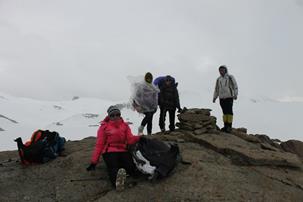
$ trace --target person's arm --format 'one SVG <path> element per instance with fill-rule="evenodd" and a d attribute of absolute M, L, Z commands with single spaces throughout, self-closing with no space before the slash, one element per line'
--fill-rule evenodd
<path fill-rule="evenodd" d="M 214 93 L 213 97 L 213 101 L 214 103 L 219 95 L 219 79 L 217 79 L 216 82 Z"/>
<path fill-rule="evenodd" d="M 132 134 L 130 127 L 126 124 L 127 129 L 126 130 L 127 144 L 129 145 L 134 144 L 139 141 L 140 137 L 141 136 L 136 136 Z"/>
<path fill-rule="evenodd" d="M 105 125 L 106 124 L 104 124 L 100 126 L 97 134 L 97 138 L 94 151 L 92 155 L 91 162 L 93 164 L 97 164 L 102 151 L 103 151 L 106 141 L 106 138 L 104 133 Z"/>
<path fill-rule="evenodd" d="M 235 94 L 234 97 L 236 99 L 238 95 L 238 86 L 236 80 L 234 76 L 230 75 L 230 78 L 232 82 L 232 86 Z"/>
<path fill-rule="evenodd" d="M 175 96 L 176 106 L 178 110 L 179 113 L 181 110 L 179 96 L 178 90 L 177 87 L 175 93 L 177 94 L 175 95 L 176 97 Z"/>

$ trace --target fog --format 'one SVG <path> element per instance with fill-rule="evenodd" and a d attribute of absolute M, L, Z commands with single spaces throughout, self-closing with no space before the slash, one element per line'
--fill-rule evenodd
<path fill-rule="evenodd" d="M 303 37 L 303 4 L 301 0 L 254 0 L 231 0 L 227 2 L 223 0 L 193 0 L 189 1 L 173 0 L 164 0 L 144 1 L 140 0 L 122 1 L 102 1 L 58 0 L 46 1 L 30 0 L 24 1 L 0 0 L 0 91 L 14 95 L 46 100 L 55 100 L 70 99 L 74 96 L 96 97 L 111 100 L 120 100 L 127 99 L 129 95 L 129 86 L 128 75 L 142 75 L 149 70 L 156 77 L 162 75 L 171 74 L 178 80 L 181 99 L 189 93 L 196 95 L 197 99 L 206 99 L 211 101 L 215 80 L 218 76 L 218 66 L 224 64 L 228 66 L 231 74 L 235 76 L 239 85 L 239 100 L 242 96 L 253 98 L 263 96 L 275 99 L 282 99 L 286 97 L 303 97 L 301 76 L 303 64 L 302 57 Z"/>

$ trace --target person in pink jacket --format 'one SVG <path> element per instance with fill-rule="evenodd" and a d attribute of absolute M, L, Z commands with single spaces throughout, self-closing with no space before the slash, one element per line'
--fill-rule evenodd
<path fill-rule="evenodd" d="M 110 180 L 113 186 L 119 191 L 124 190 L 124 183 L 126 176 L 126 172 L 130 175 L 135 175 L 136 171 L 136 167 L 133 161 L 131 154 L 127 151 L 127 146 L 135 143 L 140 140 L 140 136 L 134 136 L 132 133 L 130 128 L 126 122 L 122 119 L 120 110 L 115 106 L 110 106 L 107 111 L 108 115 L 102 122 L 98 130 L 97 135 L 96 144 L 92 156 L 90 165 L 87 167 L 87 171 L 95 170 L 95 168 L 99 160 L 101 153 L 107 168 Z"/>

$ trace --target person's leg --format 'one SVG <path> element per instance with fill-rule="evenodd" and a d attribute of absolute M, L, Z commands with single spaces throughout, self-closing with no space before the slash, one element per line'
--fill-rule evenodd
<path fill-rule="evenodd" d="M 143 133 L 144 128 L 148 122 L 149 116 L 149 112 L 145 112 L 144 115 L 144 117 L 141 123 L 141 124 L 138 129 L 138 134 L 140 135 L 144 134 Z"/>
<path fill-rule="evenodd" d="M 148 116 L 147 120 L 148 118 L 147 125 L 147 134 L 150 135 L 152 134 L 152 124 L 153 116 L 155 112 L 148 112 Z"/>
<path fill-rule="evenodd" d="M 233 114 L 233 98 L 230 98 L 226 99 L 226 108 L 227 124 L 227 132 L 229 132 L 229 134 L 232 130 Z"/>
<path fill-rule="evenodd" d="M 110 181 L 115 188 L 116 186 L 116 179 L 117 173 L 119 169 L 119 163 L 118 152 L 114 153 L 115 152 L 111 153 L 106 153 L 102 155 L 105 163 L 107 167 L 108 174 L 110 179 Z"/>
<path fill-rule="evenodd" d="M 226 99 L 220 99 L 220 105 L 222 109 L 223 115 L 223 120 L 224 126 L 221 130 L 225 132 L 226 132 L 227 127 L 228 123 L 227 120 L 228 122 L 227 118 L 228 120 L 227 111 L 227 103 Z"/>
<path fill-rule="evenodd" d="M 165 124 L 166 114 L 166 110 L 162 107 L 160 107 L 160 113 L 159 122 L 159 126 L 162 132 L 166 131 L 165 130 Z"/>
<path fill-rule="evenodd" d="M 120 167 L 124 168 L 129 175 L 132 176 L 137 176 L 138 174 L 136 166 L 133 161 L 131 154 L 128 152 L 120 152 L 119 159 Z"/>
<path fill-rule="evenodd" d="M 169 111 L 168 109 L 169 115 L 169 119 L 170 123 L 169 127 L 170 131 L 174 131 L 175 129 L 175 115 L 176 109 L 170 109 Z"/>

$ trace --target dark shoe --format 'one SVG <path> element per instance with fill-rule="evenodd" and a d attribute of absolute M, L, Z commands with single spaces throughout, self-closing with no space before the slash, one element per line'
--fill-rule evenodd
<path fill-rule="evenodd" d="M 225 132 L 227 133 L 231 133 L 231 128 L 227 128 Z"/>
<path fill-rule="evenodd" d="M 232 128 L 231 124 L 228 124 L 226 127 L 226 131 L 227 133 L 231 133 L 232 132 Z"/>
<path fill-rule="evenodd" d="M 161 130 L 160 128 L 161 132 L 165 132 L 165 128 L 161 128 Z"/>
<path fill-rule="evenodd" d="M 220 131 L 225 132 L 227 132 L 227 128 L 226 127 L 222 127 L 220 130 Z"/>
<path fill-rule="evenodd" d="M 120 168 L 117 173 L 116 180 L 116 184 L 115 182 L 116 188 L 116 190 L 119 192 L 123 191 L 125 188 L 124 186 L 126 178 L 126 172 L 124 168 Z"/>

